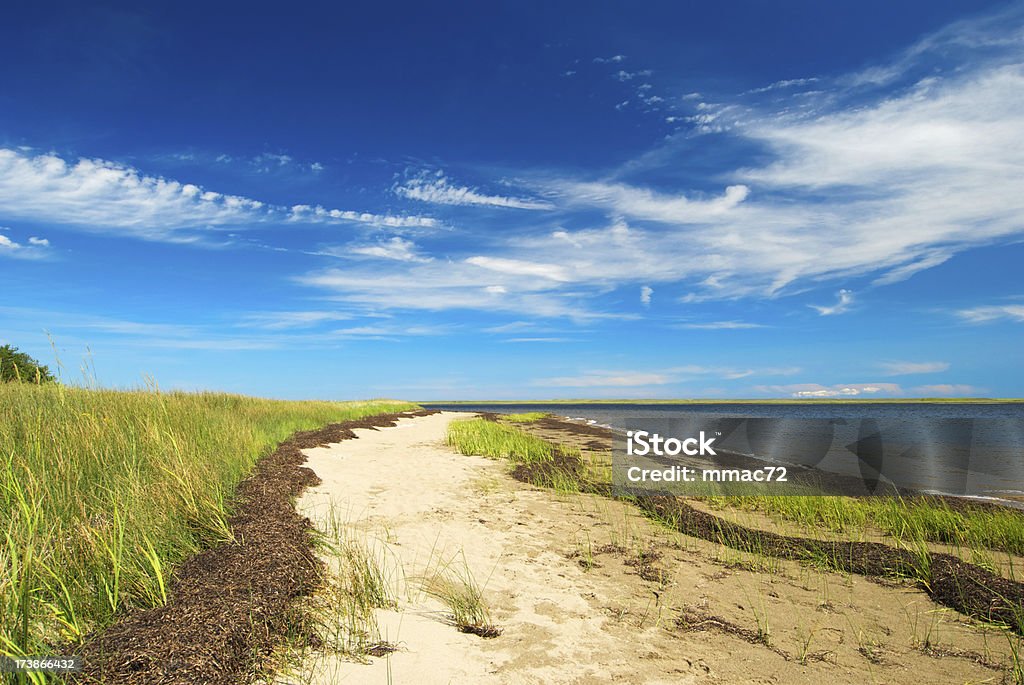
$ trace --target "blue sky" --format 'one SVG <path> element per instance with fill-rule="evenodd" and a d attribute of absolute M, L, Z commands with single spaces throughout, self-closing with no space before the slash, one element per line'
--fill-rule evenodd
<path fill-rule="evenodd" d="M 133 387 L 152 375 L 164 388 L 217 389 L 287 398 L 822 397 L 1022 396 L 1024 378 L 1024 3 L 932 2 L 536 3 L 387 4 L 370 8 L 321 3 L 209 5 L 184 2 L 20 6 L 7 11 L 0 33 L 0 338 L 54 365 L 53 339 L 65 380 L 76 381 L 86 363 L 103 385 Z"/>

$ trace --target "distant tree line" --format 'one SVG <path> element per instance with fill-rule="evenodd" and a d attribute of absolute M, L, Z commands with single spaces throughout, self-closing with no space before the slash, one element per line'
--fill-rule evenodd
<path fill-rule="evenodd" d="M 0 382 L 16 382 L 39 383 L 52 382 L 54 378 L 48 368 L 10 344 L 0 345 Z"/>

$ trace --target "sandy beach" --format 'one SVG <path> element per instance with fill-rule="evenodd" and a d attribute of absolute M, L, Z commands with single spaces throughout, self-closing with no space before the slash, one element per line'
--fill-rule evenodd
<path fill-rule="evenodd" d="M 589 494 L 563 494 L 522 484 L 508 475 L 508 465 L 495 459 L 457 454 L 443 442 L 449 422 L 470 415 L 448 412 L 398 421 L 394 427 L 355 431 L 357 439 L 303 451 L 322 484 L 306 489 L 296 507 L 328 535 L 365 544 L 391 586 L 395 605 L 375 612 L 381 640 L 396 651 L 357 660 L 318 649 L 296 656 L 277 683 L 821 683 L 1001 682 L 1007 643 L 998 631 L 981 628 L 910 586 L 819 570 L 796 562 L 758 558 L 657 526 L 629 504 Z M 450 609 L 424 589 L 425 580 L 440 575 L 470 579 L 480 587 L 500 636 L 487 638 L 461 632 L 449 621 Z"/>

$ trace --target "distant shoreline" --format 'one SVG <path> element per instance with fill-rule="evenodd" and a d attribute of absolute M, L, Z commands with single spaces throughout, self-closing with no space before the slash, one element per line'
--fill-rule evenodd
<path fill-rule="evenodd" d="M 813 404 L 857 405 L 864 404 L 1005 404 L 1024 403 L 1024 398 L 893 398 L 889 399 L 877 398 L 851 399 L 789 399 L 778 398 L 774 399 L 561 399 L 527 400 L 506 399 L 500 400 L 416 400 L 417 405 L 502 405 L 603 404 L 632 404 L 639 405 L 672 404 L 686 405 L 695 404 L 734 404 L 738 405 L 761 404 L 792 404 L 796 405 Z"/>

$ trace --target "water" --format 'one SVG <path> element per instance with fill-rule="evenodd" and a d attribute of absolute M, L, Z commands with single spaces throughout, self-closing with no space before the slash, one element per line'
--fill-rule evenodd
<path fill-rule="evenodd" d="M 538 411 L 606 426 L 617 432 L 640 429 L 665 431 L 669 425 L 678 437 L 695 434 L 698 429 L 719 431 L 719 444 L 725 449 L 766 461 L 802 465 L 845 476 L 861 478 L 871 469 L 879 469 L 885 483 L 920 491 L 992 499 L 1024 500 L 1024 403 L 920 403 L 740 404 L 506 404 L 476 405 L 424 404 L 437 409 L 507 413 Z"/>

